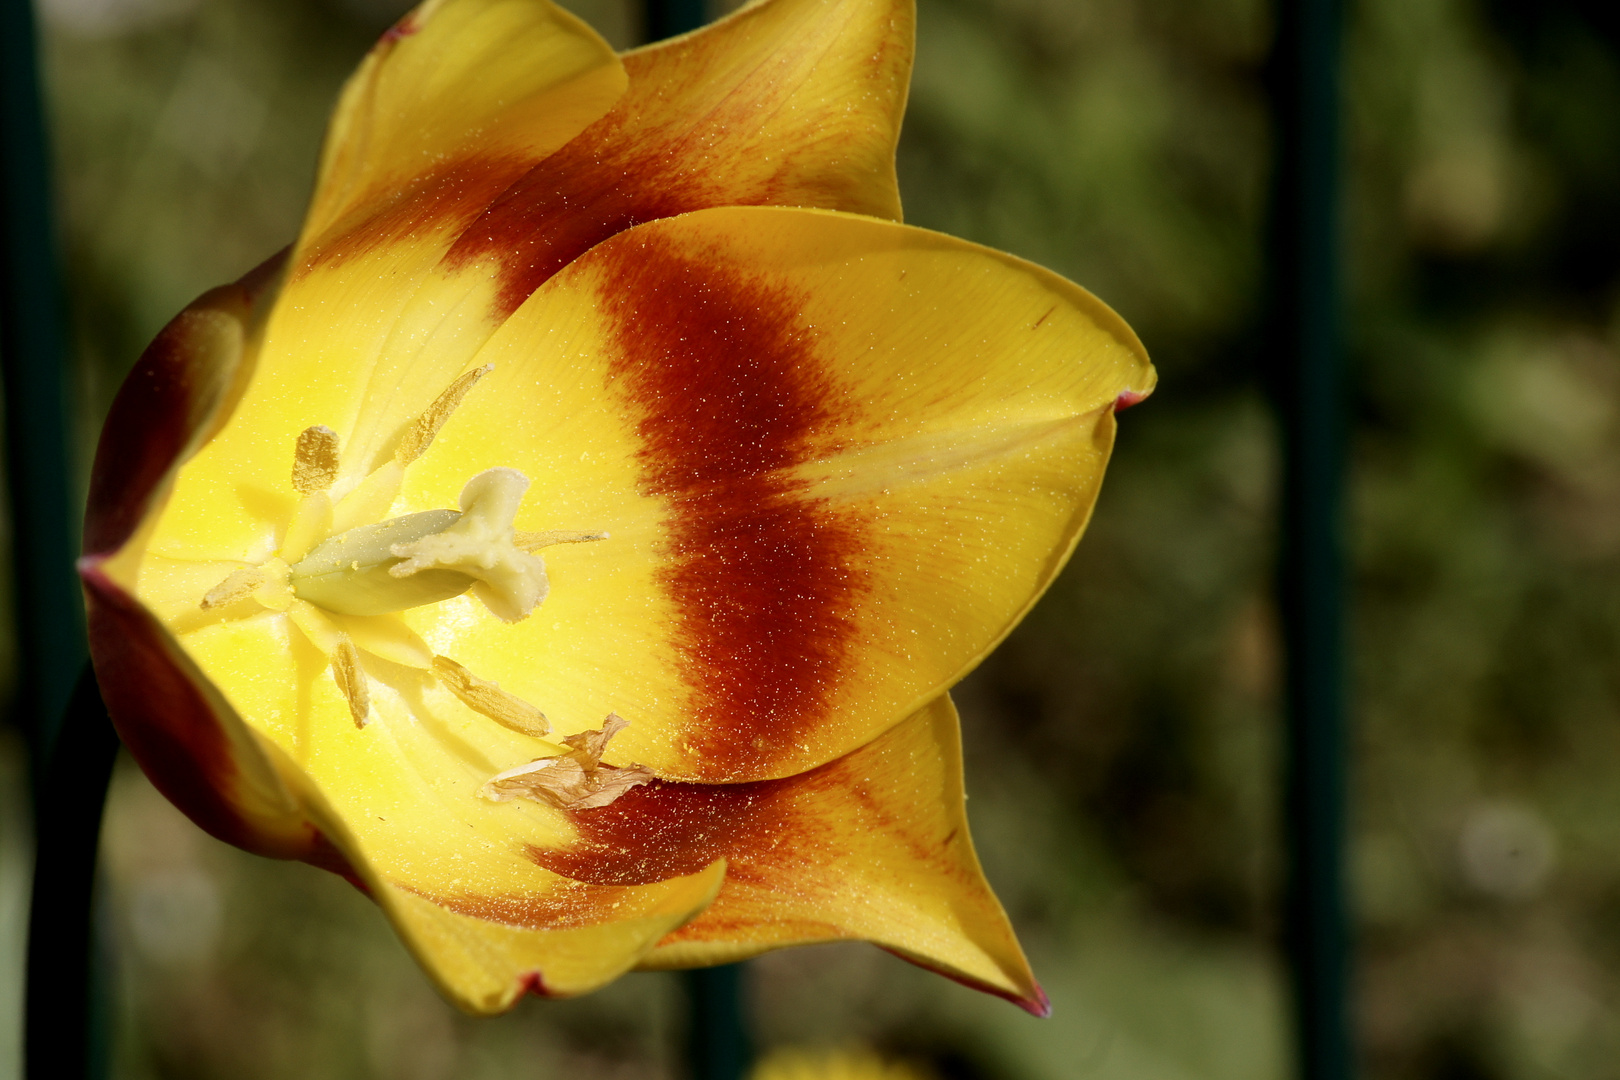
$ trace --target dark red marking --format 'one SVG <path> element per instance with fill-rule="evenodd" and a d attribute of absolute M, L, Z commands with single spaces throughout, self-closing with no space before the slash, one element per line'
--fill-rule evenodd
<path fill-rule="evenodd" d="M 728 875 L 747 874 L 759 846 L 794 845 L 792 793 L 790 781 L 765 781 L 731 785 L 710 785 L 658 781 L 629 791 L 607 806 L 570 814 L 581 836 L 575 844 L 563 849 L 530 848 L 530 857 L 541 867 L 566 877 L 599 885 L 644 885 L 698 872 L 718 858 L 729 858 Z"/>
<path fill-rule="evenodd" d="M 797 886 L 810 887 L 809 877 L 848 851 L 848 830 L 877 831 L 900 837 L 900 824 L 867 789 L 869 775 L 885 772 L 883 764 L 870 758 L 871 745 L 807 772 L 779 779 L 731 784 L 708 784 L 657 780 L 630 790 L 606 806 L 567 813 L 579 836 L 568 848 L 530 848 L 529 855 L 539 866 L 569 878 L 598 885 L 644 885 L 698 872 L 718 858 L 727 858 L 727 885 L 743 883 L 772 889 L 785 871 L 796 875 Z M 923 862 L 939 862 L 946 845 L 931 845 L 925 850 L 913 846 L 912 854 Z"/>
<path fill-rule="evenodd" d="M 293 273 L 300 274 L 396 243 L 411 243 L 420 233 L 447 231 L 453 235 L 471 224 L 524 173 L 531 163 L 522 158 L 475 155 L 442 164 L 414 177 L 383 176 L 371 191 L 355 193 L 352 199 L 353 211 L 328 229 L 320 245 L 309 252 Z"/>
<path fill-rule="evenodd" d="M 600 242 L 637 225 L 697 209 L 749 200 L 745 192 L 715 192 L 701 177 L 683 169 L 675 149 L 657 138 L 626 139 L 621 116 L 615 111 L 529 171 L 472 222 L 445 258 L 451 268 L 493 257 L 501 267 L 501 288 L 497 303 L 501 318 L 517 309 L 531 293 L 564 266 Z"/>
<path fill-rule="evenodd" d="M 735 84 L 705 95 L 723 103 L 706 109 L 671 110 L 669 97 L 680 98 L 687 82 L 712 77 L 705 51 L 724 46 L 724 38 L 695 38 L 652 53 L 633 54 L 624 58 L 631 85 L 614 109 L 531 170 L 465 231 L 445 260 L 452 267 L 494 257 L 501 267 L 500 315 L 509 314 L 557 271 L 597 244 L 636 225 L 710 207 L 752 205 L 805 206 L 873 213 L 863 195 L 867 179 L 844 176 L 812 109 L 798 129 L 786 129 L 765 148 L 753 145 L 763 123 L 781 123 L 785 112 L 774 100 L 793 92 L 773 78 L 768 66 L 741 71 Z M 885 48 L 873 59 L 880 64 L 893 62 Z"/>
<path fill-rule="evenodd" d="M 637 225 L 691 211 L 728 205 L 791 205 L 878 213 L 866 194 L 873 178 L 845 173 L 815 108 L 796 115 L 780 107 L 780 99 L 795 92 L 766 65 L 739 68 L 731 85 L 715 87 L 710 50 L 727 48 L 728 39 L 711 35 L 623 58 L 630 85 L 613 109 L 539 163 L 475 159 L 449 163 L 425 178 L 389 178 L 385 187 L 355 200 L 362 207 L 387 198 L 391 205 L 343 230 L 343 238 L 317 255 L 314 263 L 407 236 L 417 227 L 455 215 L 462 232 L 445 257 L 450 269 L 494 259 L 501 279 L 496 315 L 505 318 L 557 271 L 600 242 Z M 887 42 L 873 54 L 874 84 L 891 93 L 904 83 L 893 76 L 895 43 Z M 786 127 L 766 145 L 756 145 L 763 123 L 782 124 L 784 115 L 799 116 L 797 127 Z M 410 31 L 404 23 L 383 37 L 387 43 Z M 698 93 L 688 85 L 705 80 L 711 83 Z M 449 185 L 455 194 L 433 193 Z M 695 94 L 688 108 L 678 107 Z"/>
<path fill-rule="evenodd" d="M 1138 404 L 1150 396 L 1151 391 L 1140 392 L 1134 391 L 1125 391 L 1118 395 L 1112 410 L 1117 413 Z"/>
<path fill-rule="evenodd" d="M 682 253 L 666 238 L 646 237 L 617 245 L 601 264 L 606 272 L 601 296 L 617 345 L 608 380 L 637 413 L 642 492 L 666 502 L 669 537 L 658 582 L 676 605 L 676 660 L 691 691 L 679 728 L 702 780 L 722 782 L 760 774 L 823 720 L 855 627 L 849 616 L 866 586 L 852 559 L 864 543 L 861 522 L 811 499 L 783 470 L 830 448 L 834 423 L 848 406 L 817 357 L 812 333 L 800 324 L 798 297 L 745 276 L 718 252 Z"/>

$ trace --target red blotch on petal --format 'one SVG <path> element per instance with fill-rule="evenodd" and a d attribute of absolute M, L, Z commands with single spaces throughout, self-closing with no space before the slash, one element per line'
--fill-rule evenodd
<path fill-rule="evenodd" d="M 645 885 L 697 872 L 718 858 L 729 858 L 728 877 L 747 872 L 761 840 L 769 837 L 771 846 L 794 843 L 791 779 L 726 785 L 708 785 L 660 781 L 630 790 L 609 805 L 569 814 L 580 835 L 577 843 L 563 849 L 530 848 L 530 856 L 540 867 L 576 880 L 601 885 Z"/>
<path fill-rule="evenodd" d="M 293 273 L 301 275 L 319 267 L 334 265 L 389 245 L 417 243 L 421 234 L 444 230 L 453 235 L 473 222 L 528 169 L 528 162 L 522 158 L 475 155 L 436 166 L 387 191 L 369 193 L 357 200 L 358 209 L 324 232 L 316 245 L 307 251 Z"/>
<path fill-rule="evenodd" d="M 781 750 L 796 744 L 823 719 L 855 628 L 848 615 L 867 585 L 852 563 L 863 542 L 862 522 L 811 499 L 785 471 L 827 447 L 827 434 L 846 404 L 817 359 L 814 332 L 801 323 L 797 297 L 744 275 L 712 253 L 690 258 L 660 238 L 617 244 L 608 258 L 600 295 L 618 345 L 608 379 L 637 415 L 641 491 L 666 503 L 668 537 L 660 583 L 677 610 L 674 646 L 691 695 L 683 710 L 684 746 L 710 782 L 766 771 Z"/>
<path fill-rule="evenodd" d="M 717 204 L 700 178 L 667 167 L 667 148 L 638 141 L 626 146 L 618 124 L 607 120 L 586 131 L 517 180 L 466 229 L 444 260 L 453 269 L 492 257 L 499 268 L 501 286 L 497 304 L 500 318 L 510 314 L 557 271 L 597 244 L 640 224 Z"/>

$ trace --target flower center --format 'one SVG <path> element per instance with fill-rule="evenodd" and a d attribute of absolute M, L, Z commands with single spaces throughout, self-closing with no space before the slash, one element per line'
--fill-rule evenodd
<path fill-rule="evenodd" d="M 237 570 L 201 597 L 201 609 L 228 609 L 249 602 L 285 615 L 322 654 L 357 726 L 364 727 L 372 717 L 371 677 L 367 671 L 368 656 L 426 671 L 471 710 L 521 734 L 542 740 L 552 728 L 540 709 L 444 656 L 434 654 L 396 613 L 473 593 L 493 615 L 510 624 L 524 619 L 546 598 L 548 584 L 543 561 L 532 552 L 553 544 L 603 540 L 607 534 L 564 531 L 517 533 L 513 523 L 530 480 L 512 468 L 491 468 L 471 478 L 460 493 L 459 509 L 430 510 L 378 521 L 400 494 L 406 468 L 425 453 L 463 398 L 491 368 L 485 367 L 461 375 L 408 427 L 393 456 L 335 502 L 329 493 L 339 477 L 341 460 L 338 434 L 320 425 L 306 429 L 296 439 L 291 481 L 301 498 L 274 557 Z M 598 732 L 571 736 L 561 744 L 546 743 L 549 754 L 496 776 L 480 794 L 497 802 L 523 796 L 570 809 L 601 806 L 652 775 L 636 765 L 616 769 L 599 761 L 603 745 L 626 722 L 615 716 Z"/>
<path fill-rule="evenodd" d="M 433 510 L 356 527 L 325 539 L 289 569 L 292 594 L 328 611 L 351 615 L 381 615 L 450 599 L 471 589 L 497 617 L 511 623 L 526 617 L 547 593 L 547 580 L 541 559 L 516 547 L 513 520 L 529 481 L 515 469 L 494 468 L 472 478 L 461 493 L 461 511 Z"/>

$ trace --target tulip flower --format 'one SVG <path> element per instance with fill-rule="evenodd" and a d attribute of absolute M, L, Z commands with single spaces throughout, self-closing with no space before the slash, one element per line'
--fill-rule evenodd
<path fill-rule="evenodd" d="M 385 35 L 346 86 L 332 121 L 305 226 L 289 252 L 182 311 L 143 355 L 111 409 L 95 464 L 82 560 L 95 667 L 122 738 L 155 784 L 206 831 L 248 850 L 331 868 L 370 893 L 447 996 L 475 1013 L 506 1009 L 521 993 L 582 994 L 631 969 L 722 963 L 794 943 L 860 938 L 1040 1012 L 1045 1002 L 972 852 L 963 811 L 958 725 L 946 692 L 1014 626 L 1065 562 L 1089 516 L 1115 432 L 1114 409 L 1148 394 L 1155 376 L 1129 327 L 1080 287 L 1015 258 L 902 224 L 892 161 L 910 66 L 912 15 L 907 0 L 765 0 L 697 33 L 620 56 L 548 0 L 429 0 Z"/>

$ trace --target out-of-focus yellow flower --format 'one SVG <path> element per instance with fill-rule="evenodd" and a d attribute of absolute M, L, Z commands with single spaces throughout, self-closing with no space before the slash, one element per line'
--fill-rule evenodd
<path fill-rule="evenodd" d="M 784 1048 L 770 1052 L 757 1063 L 750 1074 L 750 1080 L 932 1080 L 931 1073 L 902 1060 L 886 1058 L 864 1048 L 811 1050 L 800 1048 Z"/>
<path fill-rule="evenodd" d="M 1149 392 L 1154 374 L 1131 330 L 1083 289 L 1017 259 L 900 224 L 892 158 L 910 64 L 912 13 L 906 0 L 768 0 L 695 34 L 621 56 L 547 0 L 430 0 L 383 37 L 346 88 L 334 116 L 305 228 L 287 256 L 195 302 L 157 338 L 118 395 L 97 454 L 82 563 L 96 666 L 120 733 L 157 786 L 208 831 L 246 849 L 330 867 L 370 892 L 447 994 L 472 1011 L 502 1010 L 527 988 L 559 996 L 591 990 L 630 968 L 712 964 L 799 942 L 860 938 L 1040 1012 L 1045 1001 L 976 862 L 965 825 L 956 719 L 945 691 L 1004 636 L 1061 567 L 1089 516 L 1114 433 L 1114 408 Z"/>

